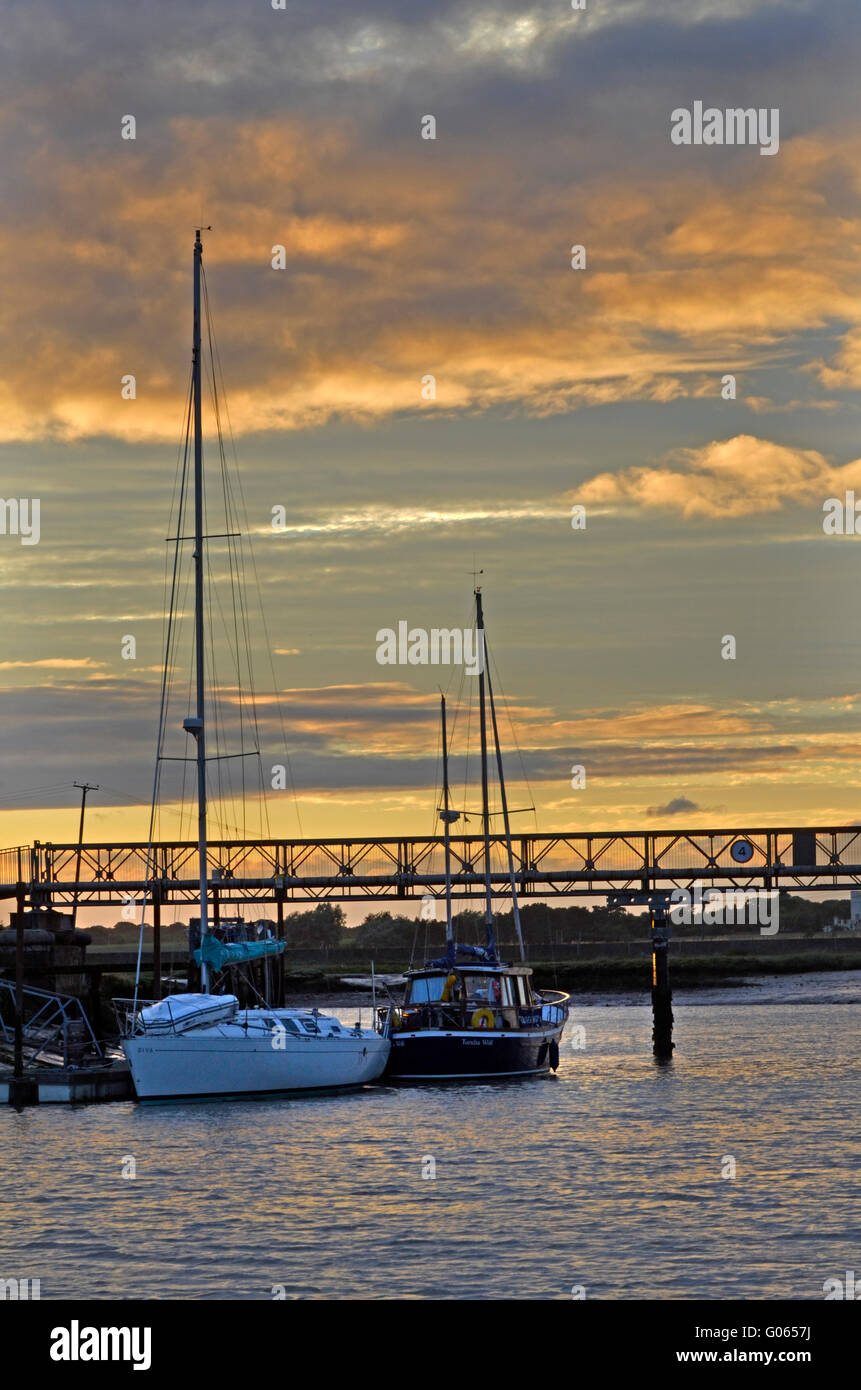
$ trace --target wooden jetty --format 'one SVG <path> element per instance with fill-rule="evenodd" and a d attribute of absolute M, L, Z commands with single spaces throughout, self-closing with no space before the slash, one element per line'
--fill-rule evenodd
<path fill-rule="evenodd" d="M 0 1104 L 73 1103 L 126 1100 L 134 1098 L 134 1090 L 128 1066 L 125 1061 L 107 1062 L 97 1066 L 85 1067 L 47 1067 L 27 1070 L 22 1078 L 16 1081 L 12 1068 L 0 1071 Z"/>

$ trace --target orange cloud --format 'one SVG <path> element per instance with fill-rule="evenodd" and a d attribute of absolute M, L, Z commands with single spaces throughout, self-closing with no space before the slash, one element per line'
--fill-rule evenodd
<path fill-rule="evenodd" d="M 827 497 L 861 485 L 861 459 L 834 468 L 818 451 L 796 449 L 747 435 L 739 435 L 724 441 L 714 441 L 698 449 L 682 451 L 664 467 L 636 466 L 616 474 L 599 474 L 570 495 L 570 500 L 585 503 L 630 505 L 676 512 L 688 518 L 734 518 L 775 511 L 790 503 L 823 503 Z"/>
<path fill-rule="evenodd" d="M 842 318 L 850 327 L 832 366 L 817 368 L 823 386 L 845 386 L 856 379 L 861 275 L 850 250 L 861 238 L 861 218 L 834 217 L 822 185 L 855 167 L 858 141 L 789 140 L 767 170 L 754 165 L 730 191 L 699 171 L 651 173 L 648 187 L 628 171 L 578 190 L 578 236 L 588 248 L 587 270 L 573 272 L 558 229 L 570 224 L 571 187 L 551 184 L 537 206 L 523 204 L 504 151 L 483 176 L 493 187 L 498 214 L 490 219 L 476 191 L 473 151 L 453 152 L 430 180 L 423 162 L 399 147 L 378 149 L 370 180 L 366 160 L 356 158 L 354 131 L 335 122 L 175 120 L 158 158 L 141 151 L 131 174 L 128 151 L 76 165 L 48 144 L 40 153 L 41 171 L 71 213 L 59 257 L 53 215 L 35 213 L 26 231 L 0 226 L 0 251 L 17 272 L 5 289 L 0 343 L 0 440 L 77 439 L 99 433 L 130 441 L 175 440 L 180 426 L 189 330 L 190 234 L 202 208 L 214 225 L 205 253 L 236 433 L 308 427 L 340 416 L 371 423 L 399 412 L 481 410 L 500 405 L 542 415 L 617 400 L 662 400 L 717 391 L 720 372 L 770 363 L 791 336 Z M 119 380 L 128 373 L 137 377 L 137 399 L 122 400 Z M 420 380 L 429 373 L 437 379 L 436 401 L 422 401 Z M 287 270 L 271 269 L 272 247 L 286 246 Z"/>
<path fill-rule="evenodd" d="M 76 659 L 66 658 L 47 658 L 29 661 L 20 660 L 0 662 L 0 670 L 25 669 L 31 669 L 35 668 L 63 670 L 104 667 L 107 663 L 87 658 Z"/>

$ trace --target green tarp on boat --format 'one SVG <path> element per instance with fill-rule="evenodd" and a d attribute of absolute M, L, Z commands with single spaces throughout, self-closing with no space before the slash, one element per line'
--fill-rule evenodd
<path fill-rule="evenodd" d="M 241 943 L 224 943 L 208 933 L 201 946 L 193 952 L 194 961 L 199 965 L 206 964 L 217 970 L 221 970 L 224 966 L 239 964 L 263 957 L 281 954 L 285 949 L 286 943 L 273 940 Z"/>

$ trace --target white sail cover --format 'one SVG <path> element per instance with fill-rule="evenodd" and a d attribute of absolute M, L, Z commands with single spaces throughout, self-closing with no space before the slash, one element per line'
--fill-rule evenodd
<path fill-rule="evenodd" d="M 170 996 L 141 1010 L 140 1018 L 146 1032 L 150 1034 L 181 1033 L 191 1028 L 228 1019 L 234 1015 L 239 1004 L 235 995 L 215 995 L 200 993 L 185 993 Z"/>

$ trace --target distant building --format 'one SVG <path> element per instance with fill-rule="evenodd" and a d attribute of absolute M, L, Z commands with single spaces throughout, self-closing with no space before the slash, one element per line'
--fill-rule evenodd
<path fill-rule="evenodd" d="M 861 931 L 861 892 L 852 889 L 851 915 L 850 919 L 833 919 L 833 923 L 824 925 L 823 934 L 831 934 L 835 931 L 851 932 L 856 931 Z"/>

